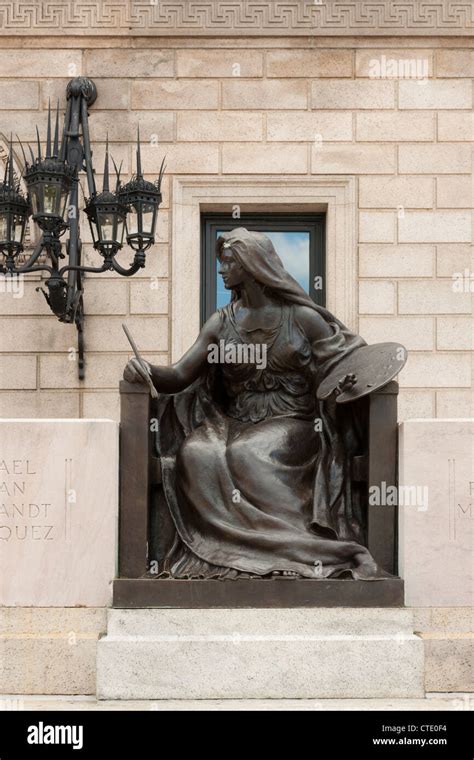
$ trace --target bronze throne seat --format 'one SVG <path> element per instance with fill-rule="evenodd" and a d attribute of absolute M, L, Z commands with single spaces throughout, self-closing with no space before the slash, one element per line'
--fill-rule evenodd
<path fill-rule="evenodd" d="M 169 520 L 162 491 L 160 460 L 155 451 L 156 419 L 155 403 L 145 385 L 120 381 L 121 410 L 120 433 L 120 491 L 118 575 L 113 584 L 113 607 L 132 608 L 155 607 L 200 608 L 225 607 L 403 606 L 403 582 L 397 575 L 396 553 L 397 547 L 397 506 L 367 505 L 367 547 L 378 565 L 394 577 L 368 581 L 345 578 L 314 579 L 281 577 L 268 579 L 238 578 L 230 580 L 186 579 L 153 577 L 153 564 L 156 560 L 156 547 L 169 528 Z M 367 494 L 370 486 L 385 483 L 387 487 L 397 485 L 397 404 L 398 382 L 392 381 L 370 395 L 366 401 L 368 407 L 367 452 L 353 458 L 351 468 L 352 481 Z"/>

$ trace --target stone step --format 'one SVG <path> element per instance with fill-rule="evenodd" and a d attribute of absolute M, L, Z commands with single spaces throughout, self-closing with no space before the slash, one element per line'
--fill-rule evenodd
<path fill-rule="evenodd" d="M 287 635 L 362 635 L 371 634 L 382 635 L 413 634 L 414 626 L 413 610 L 398 608 L 305 608 L 249 609 L 221 608 L 200 610 L 190 609 L 109 609 L 107 619 L 107 637 L 135 636 L 148 637 L 174 635 L 179 630 L 190 632 L 195 636 L 208 635 L 210 630 L 216 635 L 282 636 Z"/>
<path fill-rule="evenodd" d="M 422 638 L 425 650 L 425 688 L 427 692 L 474 692 L 474 609 L 469 607 L 432 608 L 414 608 L 415 622 L 415 630 Z"/>
<path fill-rule="evenodd" d="M 424 663 L 422 639 L 413 634 L 413 612 L 403 609 L 343 609 L 241 610 L 108 610 L 108 634 L 99 640 L 97 650 L 97 694 L 100 699 L 153 699 L 362 698 L 418 698 L 423 696 Z"/>
<path fill-rule="evenodd" d="M 96 694 L 96 651 L 98 635 L 105 629 L 105 609 L 95 608 L 0 608 L 0 694 Z"/>
<path fill-rule="evenodd" d="M 420 633 L 425 649 L 425 688 L 427 692 L 474 692 L 474 634 L 468 632 L 450 633 Z"/>

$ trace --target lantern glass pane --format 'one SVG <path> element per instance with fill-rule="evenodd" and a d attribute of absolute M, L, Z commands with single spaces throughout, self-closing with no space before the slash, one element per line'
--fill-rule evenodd
<path fill-rule="evenodd" d="M 44 184 L 44 213 L 53 215 L 57 215 L 59 211 L 59 202 L 60 190 L 59 186 L 52 184 Z"/>
<path fill-rule="evenodd" d="M 8 241 L 8 213 L 6 212 L 1 214 L 0 215 L 0 241 Z"/>
<path fill-rule="evenodd" d="M 148 203 L 144 203 L 142 206 L 142 232 L 149 235 L 153 234 L 155 208 L 154 204 Z"/>
<path fill-rule="evenodd" d="M 117 234 L 116 238 L 117 242 L 121 245 L 123 243 L 124 231 L 124 221 L 123 217 L 118 217 L 117 220 Z"/>
<path fill-rule="evenodd" d="M 132 235 L 138 233 L 138 216 L 140 209 L 140 204 L 138 203 L 130 206 L 130 208 L 127 217 L 127 231 L 129 235 Z"/>
<path fill-rule="evenodd" d="M 100 237 L 101 241 L 113 241 L 114 239 L 113 233 L 114 229 L 114 214 L 109 212 L 103 212 L 99 213 Z"/>
<path fill-rule="evenodd" d="M 32 210 L 34 215 L 37 215 L 41 206 L 39 197 L 41 193 L 41 189 L 37 187 L 33 187 L 31 190 L 31 196 Z"/>
<path fill-rule="evenodd" d="M 15 215 L 14 220 L 14 240 L 19 243 L 22 243 L 23 238 L 24 226 L 24 220 L 20 215 Z"/>

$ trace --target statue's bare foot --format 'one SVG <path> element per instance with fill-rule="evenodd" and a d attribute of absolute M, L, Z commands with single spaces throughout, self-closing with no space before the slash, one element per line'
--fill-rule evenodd
<path fill-rule="evenodd" d="M 276 576 L 291 577 L 297 577 L 298 573 L 294 571 L 274 571 L 273 570 L 272 575 Z"/>

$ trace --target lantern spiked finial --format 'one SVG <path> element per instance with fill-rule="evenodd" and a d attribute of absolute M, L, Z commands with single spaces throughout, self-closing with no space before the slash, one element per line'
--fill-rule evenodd
<path fill-rule="evenodd" d="M 13 191 L 14 187 L 14 181 L 13 158 L 13 147 L 12 136 L 11 134 L 10 139 L 9 155 L 8 162 L 8 182 L 9 186 Z"/>
<path fill-rule="evenodd" d="M 18 135 L 16 133 L 16 137 L 20 145 L 23 157 L 24 163 L 24 167 L 25 171 L 28 167 L 28 164 L 25 151 L 22 143 Z"/>
<path fill-rule="evenodd" d="M 41 146 L 39 134 L 38 126 L 36 126 L 37 144 L 38 151 L 38 155 L 37 157 L 38 161 L 41 161 Z"/>
<path fill-rule="evenodd" d="M 162 161 L 159 172 L 159 174 L 158 178 L 156 182 L 158 188 L 161 190 L 161 186 L 162 180 L 166 166 L 165 164 L 165 160 L 166 156 L 165 156 Z"/>
<path fill-rule="evenodd" d="M 116 175 L 116 191 L 117 193 L 120 187 L 120 176 L 122 168 L 123 162 L 124 161 L 121 162 L 119 167 L 117 169 L 117 166 L 115 160 L 111 156 L 114 167 Z"/>
<path fill-rule="evenodd" d="M 9 158 L 8 156 L 5 164 L 4 175 L 3 184 L 6 185 L 7 183 L 7 179 L 9 168 Z"/>
<path fill-rule="evenodd" d="M 31 165 L 33 166 L 35 162 L 34 154 L 30 144 L 28 142 L 28 147 L 30 152 L 31 160 Z"/>
<path fill-rule="evenodd" d="M 57 104 L 56 115 L 55 130 L 54 134 L 53 157 L 58 159 L 59 151 L 59 98 Z"/>
<path fill-rule="evenodd" d="M 109 159 L 108 138 L 108 134 L 107 132 L 106 142 L 106 146 L 104 166 L 103 187 L 103 192 L 109 191 Z"/>
<path fill-rule="evenodd" d="M 63 123 L 63 128 L 61 138 L 61 143 L 59 153 L 59 159 L 62 161 L 66 160 L 67 142 L 67 116 L 66 116 Z"/>
<path fill-rule="evenodd" d="M 142 177 L 141 155 L 140 136 L 140 130 L 138 125 L 137 132 L 137 148 L 136 152 L 137 172 L 137 179 L 141 179 Z"/>
<path fill-rule="evenodd" d="M 46 158 L 51 158 L 51 102 L 49 98 L 48 109 L 47 131 L 46 150 Z"/>

